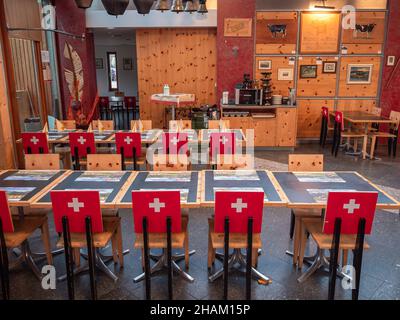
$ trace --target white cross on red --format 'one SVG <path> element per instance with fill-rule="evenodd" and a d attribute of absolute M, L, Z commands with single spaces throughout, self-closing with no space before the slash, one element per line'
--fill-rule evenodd
<path fill-rule="evenodd" d="M 130 145 L 133 141 L 133 138 L 132 140 L 129 136 L 124 139 L 124 140 L 126 144 Z"/>
<path fill-rule="evenodd" d="M 33 136 L 31 140 L 30 140 L 34 145 L 38 145 L 37 144 L 40 140 L 35 137 L 37 136 Z"/>
<path fill-rule="evenodd" d="M 360 204 L 357 204 L 355 199 L 351 199 L 349 203 L 348 204 L 344 204 L 343 209 L 346 209 L 348 212 L 348 214 L 354 214 L 355 210 L 356 210 L 360 209 Z"/>
<path fill-rule="evenodd" d="M 84 203 L 80 202 L 79 202 L 78 198 L 74 198 L 73 197 L 72 202 L 68 203 L 68 207 L 71 208 L 73 208 L 73 210 L 75 213 L 79 213 L 81 208 L 84 208 Z"/>
<path fill-rule="evenodd" d="M 242 213 L 243 209 L 247 208 L 247 203 L 243 203 L 243 200 L 240 198 L 238 198 L 236 202 L 231 204 L 231 208 L 236 210 L 236 213 Z"/>
<path fill-rule="evenodd" d="M 178 144 L 179 140 L 175 135 L 171 140 L 171 143 L 176 146 Z"/>
<path fill-rule="evenodd" d="M 81 136 L 80 137 L 77 141 L 82 145 L 84 145 L 86 141 L 87 140 L 83 138 L 85 137 Z"/>
<path fill-rule="evenodd" d="M 165 203 L 160 202 L 160 199 L 159 198 L 155 198 L 153 203 L 150 203 L 149 206 L 150 209 L 154 209 L 155 213 L 159 213 L 161 212 L 161 208 L 165 208 Z"/>

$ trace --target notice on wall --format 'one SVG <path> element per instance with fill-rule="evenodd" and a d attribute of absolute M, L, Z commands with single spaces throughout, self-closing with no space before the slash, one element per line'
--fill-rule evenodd
<path fill-rule="evenodd" d="M 249 18 L 250 19 L 228 18 L 224 20 L 224 36 L 227 37 L 251 37 L 252 35 L 252 29 L 253 19 Z"/>

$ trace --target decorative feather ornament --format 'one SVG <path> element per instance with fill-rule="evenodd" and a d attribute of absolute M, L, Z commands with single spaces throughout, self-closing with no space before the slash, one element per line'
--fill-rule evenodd
<path fill-rule="evenodd" d="M 70 61 L 71 69 L 65 68 L 64 69 L 65 78 L 71 95 L 74 101 L 82 102 L 83 89 L 84 85 L 83 68 L 81 59 L 77 52 L 70 44 L 66 42 L 64 49 L 64 57 Z"/>

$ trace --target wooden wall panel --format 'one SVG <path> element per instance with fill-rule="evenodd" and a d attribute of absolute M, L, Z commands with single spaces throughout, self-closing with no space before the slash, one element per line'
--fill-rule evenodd
<path fill-rule="evenodd" d="M 374 97 L 378 95 L 378 86 L 380 74 L 381 62 L 380 57 L 343 57 L 341 60 L 340 81 L 339 90 L 339 97 Z M 348 64 L 372 64 L 373 66 L 371 82 L 370 84 L 347 84 L 348 70 Z"/>
<path fill-rule="evenodd" d="M 315 96 L 328 97 L 332 97 L 336 95 L 336 86 L 337 74 L 323 73 L 323 64 L 317 64 L 317 57 L 300 57 L 298 65 L 298 84 L 297 95 L 301 97 L 307 96 L 308 97 Z M 305 79 L 300 78 L 300 71 L 301 65 L 318 65 L 317 78 Z M 323 57 L 321 62 L 337 62 L 334 57 Z"/>
<path fill-rule="evenodd" d="M 372 109 L 377 106 L 377 101 L 375 100 L 340 100 L 338 101 L 337 110 L 340 111 L 357 111 L 372 112 Z"/>
<path fill-rule="evenodd" d="M 339 37 L 340 17 L 340 13 L 327 13 L 307 12 L 303 12 L 301 18 L 301 39 L 300 43 L 301 49 L 301 53 L 337 53 L 339 48 Z"/>
<path fill-rule="evenodd" d="M 138 80 L 139 95 L 141 118 L 153 120 L 153 127 L 158 128 L 164 127 L 164 112 L 165 106 L 150 102 L 151 95 L 162 92 L 164 84 L 169 84 L 171 93 L 191 93 L 196 95 L 196 105 L 203 104 L 216 104 L 215 86 L 216 82 L 216 29 L 145 29 L 137 31 Z"/>
<path fill-rule="evenodd" d="M 284 96 L 288 96 L 288 87 L 294 88 L 294 81 L 278 81 L 278 69 L 292 69 L 294 70 L 295 66 L 289 64 L 289 56 L 281 56 L 277 57 L 275 56 L 273 57 L 256 57 L 256 66 L 255 79 L 259 80 L 262 77 L 260 73 L 264 71 L 268 72 L 272 72 L 271 79 L 272 88 L 273 94 L 279 94 Z M 258 70 L 259 60 L 272 60 L 272 70 Z"/>
<path fill-rule="evenodd" d="M 296 146 L 297 138 L 297 125 L 296 127 L 297 119 L 297 108 L 277 108 L 277 121 L 276 142 L 276 146 L 281 147 L 291 147 Z"/>
<path fill-rule="evenodd" d="M 258 12 L 256 16 L 256 54 L 292 54 L 296 53 L 297 34 L 298 24 L 298 14 L 295 12 Z M 280 35 L 274 37 L 268 28 L 268 24 L 279 24 L 286 25 L 286 29 L 287 33 L 284 37 Z"/>
<path fill-rule="evenodd" d="M 297 136 L 300 138 L 318 138 L 320 133 L 321 125 L 321 107 L 328 107 L 330 111 L 333 111 L 335 103 L 334 100 L 297 100 L 298 113 L 297 122 Z"/>

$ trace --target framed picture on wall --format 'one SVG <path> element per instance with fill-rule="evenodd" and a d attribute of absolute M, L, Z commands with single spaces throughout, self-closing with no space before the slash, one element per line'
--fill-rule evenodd
<path fill-rule="evenodd" d="M 373 65 L 371 64 L 349 64 L 348 67 L 347 83 L 350 84 L 371 84 Z"/>
<path fill-rule="evenodd" d="M 260 60 L 259 63 L 259 67 L 258 65 L 259 70 L 271 70 L 272 68 L 272 60 Z"/>
<path fill-rule="evenodd" d="M 278 80 L 281 81 L 292 81 L 294 77 L 294 70 L 292 69 L 285 69 L 281 68 L 283 69 L 278 69 Z"/>
<path fill-rule="evenodd" d="M 318 66 L 316 65 L 301 65 L 300 68 L 300 78 L 303 79 L 317 78 L 317 74 Z"/>
<path fill-rule="evenodd" d="M 329 73 L 333 74 L 336 73 L 337 67 L 337 62 L 335 61 L 324 61 L 323 64 L 323 73 Z"/>
<path fill-rule="evenodd" d="M 96 58 L 95 61 L 96 65 L 96 69 L 104 69 L 104 63 L 102 58 Z"/>
<path fill-rule="evenodd" d="M 132 70 L 133 68 L 133 62 L 132 58 L 123 58 L 123 70 Z"/>

